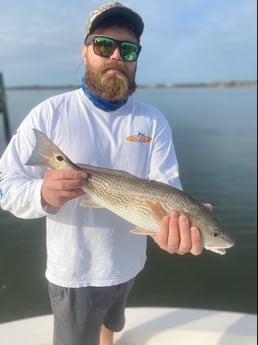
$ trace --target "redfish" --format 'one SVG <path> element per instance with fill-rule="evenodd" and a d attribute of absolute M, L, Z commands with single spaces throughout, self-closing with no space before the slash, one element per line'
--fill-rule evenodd
<path fill-rule="evenodd" d="M 192 226 L 196 226 L 200 231 L 204 248 L 222 255 L 226 253 L 226 249 L 234 246 L 234 240 L 222 230 L 221 226 L 212 213 L 202 205 L 184 192 L 164 183 L 137 177 L 132 175 L 127 172 L 97 167 L 89 165 L 79 164 L 75 164 L 45 135 L 37 129 L 33 129 L 36 140 L 36 144 L 31 156 L 26 165 L 46 166 L 53 169 L 66 170 L 77 170 L 86 172 L 89 176 L 82 188 L 87 194 L 90 199 L 85 199 L 82 206 L 91 207 L 101 207 L 107 209 L 131 223 L 136 227 L 131 231 L 135 234 L 154 235 L 159 232 L 159 225 L 162 218 L 174 210 L 187 216 Z"/>

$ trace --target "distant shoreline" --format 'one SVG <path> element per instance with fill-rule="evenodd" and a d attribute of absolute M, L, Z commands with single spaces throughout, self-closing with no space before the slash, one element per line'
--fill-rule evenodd
<path fill-rule="evenodd" d="M 227 81 L 229 82 L 221 81 L 209 83 L 170 83 L 150 84 L 146 84 L 138 85 L 138 89 L 169 89 L 190 88 L 223 88 L 246 87 L 257 87 L 257 81 Z M 6 90 L 28 90 L 57 89 L 74 89 L 79 88 L 79 85 L 29 85 L 27 86 L 13 86 L 5 87 Z"/>

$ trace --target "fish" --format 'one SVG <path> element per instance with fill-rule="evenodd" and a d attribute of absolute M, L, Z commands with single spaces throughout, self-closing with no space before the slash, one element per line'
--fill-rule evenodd
<path fill-rule="evenodd" d="M 81 205 L 87 207 L 95 207 L 105 208 L 129 222 L 136 227 L 131 230 L 132 234 L 147 235 L 157 235 L 160 230 L 160 223 L 163 217 L 169 214 L 173 211 L 177 211 L 179 215 L 186 215 L 191 225 L 196 226 L 199 230 L 201 235 L 203 247 L 207 250 L 223 255 L 226 254 L 226 249 L 233 247 L 235 243 L 231 236 L 223 231 L 222 227 L 212 212 L 211 212 L 203 205 L 186 193 L 168 184 L 153 180 L 140 178 L 125 171 L 110 169 L 84 164 L 74 164 L 47 136 L 37 129 L 32 128 L 35 138 L 35 145 L 30 157 L 26 164 L 29 166 L 44 166 L 52 169 L 65 170 L 73 170 L 82 171 L 87 173 L 87 178 L 84 185 L 81 187 L 86 194 L 86 198 L 82 201 Z"/>

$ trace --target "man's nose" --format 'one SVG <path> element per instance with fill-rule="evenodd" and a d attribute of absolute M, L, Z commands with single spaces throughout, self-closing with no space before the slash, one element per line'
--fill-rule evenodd
<path fill-rule="evenodd" d="M 110 57 L 113 61 L 114 60 L 122 61 L 123 59 L 120 52 L 119 47 L 116 47 L 113 53 Z"/>

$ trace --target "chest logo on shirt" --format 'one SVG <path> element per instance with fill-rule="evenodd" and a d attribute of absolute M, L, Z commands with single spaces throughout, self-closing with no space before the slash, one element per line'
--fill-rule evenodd
<path fill-rule="evenodd" d="M 126 138 L 127 141 L 139 143 L 149 143 L 154 139 L 140 132 L 139 131 L 137 135 L 131 135 L 127 137 Z"/>

